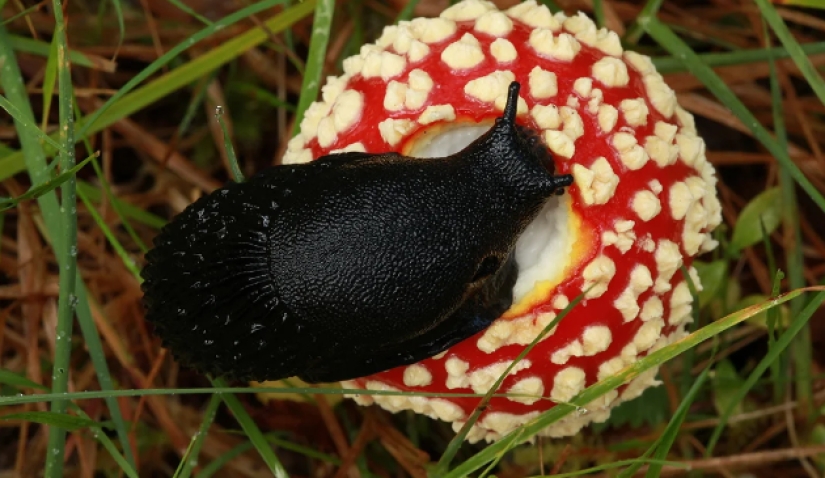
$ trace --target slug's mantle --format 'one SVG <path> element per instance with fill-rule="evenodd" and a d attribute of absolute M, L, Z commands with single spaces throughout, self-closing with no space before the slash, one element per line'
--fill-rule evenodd
<path fill-rule="evenodd" d="M 522 396 L 493 399 L 469 435 L 469 441 L 495 440 L 553 406 L 553 401 L 567 401 L 588 386 L 683 336 L 691 319 L 692 299 L 679 267 L 686 266 L 695 285 L 702 287 L 691 264 L 694 256 L 717 246 L 710 234 L 721 221 L 714 168 L 706 161 L 704 141 L 697 135 L 692 116 L 677 104 L 676 97 L 646 56 L 623 50 L 616 33 L 598 28 L 584 15 L 556 14 L 530 0 L 503 11 L 483 0 L 465 0 L 450 7 L 437 18 L 419 18 L 386 28 L 378 40 L 344 62 L 344 76 L 327 78 L 322 100 L 309 107 L 300 132 L 289 144 L 285 163 L 301 163 L 334 151 L 397 151 L 414 156 L 437 152 L 446 136 L 467 143 L 504 108 L 508 84 L 515 80 L 525 85 L 518 101 L 518 122 L 540 132 L 555 159 L 557 173 L 574 175 L 575 183 L 559 204 L 569 215 L 556 222 L 560 245 L 547 249 L 549 256 L 516 295 L 518 300 L 494 325 L 436 356 L 411 365 L 343 383 L 344 388 L 430 392 L 485 393 L 513 359 L 577 296 L 589 289 L 584 299 L 506 378 L 500 391 Z M 450 422 L 457 431 L 478 403 L 477 398 L 434 398 L 363 394 L 353 397 L 359 404 L 375 403 L 393 412 L 408 409 Z M 567 417 L 544 431 L 549 436 L 570 436 L 592 421 L 605 421 L 614 405 L 636 397 L 656 382 L 654 368 L 623 387 L 586 406 L 587 413 Z"/>

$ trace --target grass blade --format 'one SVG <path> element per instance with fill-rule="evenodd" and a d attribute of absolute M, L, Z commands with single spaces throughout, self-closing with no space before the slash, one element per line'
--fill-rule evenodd
<path fill-rule="evenodd" d="M 408 21 L 412 18 L 415 8 L 418 4 L 420 0 L 408 0 L 403 9 L 399 13 L 395 20 L 396 24 L 401 21 Z"/>
<path fill-rule="evenodd" d="M 311 40 L 302 83 L 301 94 L 299 100 L 294 124 L 299 126 L 309 105 L 317 98 L 320 87 L 323 70 L 334 12 L 335 0 L 318 0 L 314 16 Z M 295 127 L 294 133 L 298 134 L 299 128 Z"/>
<path fill-rule="evenodd" d="M 676 35 L 666 26 L 655 18 L 639 18 L 639 22 L 656 41 L 676 57 L 682 59 L 686 66 L 695 76 L 701 80 L 707 89 L 711 92 L 746 125 L 763 145 L 772 154 L 816 204 L 821 210 L 825 212 L 825 198 L 811 183 L 789 157 L 787 149 L 783 149 L 770 133 L 736 96 L 719 76 L 709 67 L 702 63 L 701 59 Z"/>
<path fill-rule="evenodd" d="M 524 359 L 537 344 L 579 303 L 580 303 L 587 291 L 584 291 L 572 301 L 556 316 L 510 364 L 498 378 L 476 407 L 472 414 L 449 444 L 436 465 L 434 473 L 438 475 L 446 473 L 449 468 L 450 463 L 463 443 L 466 437 L 495 393 L 517 363 Z"/>
<path fill-rule="evenodd" d="M 710 67 L 730 66 L 768 61 L 770 58 L 779 59 L 789 58 L 790 54 L 784 47 L 741 50 L 730 52 L 697 54 L 702 63 Z M 651 59 L 658 72 L 662 74 L 689 71 L 687 65 L 680 59 L 673 57 L 653 57 Z M 802 51 L 807 55 L 812 55 L 825 53 L 825 42 L 801 44 Z"/>
<path fill-rule="evenodd" d="M 644 29 L 640 21 L 641 18 L 646 17 L 651 17 L 655 16 L 661 7 L 663 0 L 648 0 L 638 15 L 636 22 L 634 22 L 628 30 L 623 40 L 628 43 L 637 44 L 644 33 Z"/>
<path fill-rule="evenodd" d="M 13 35 L 8 35 L 8 40 L 12 48 L 17 51 L 47 57 L 50 55 L 51 44 L 30 38 Z M 105 72 L 112 73 L 116 70 L 116 66 L 113 62 L 96 57 L 86 55 L 78 51 L 69 51 L 69 58 L 73 66 L 81 66 L 100 70 Z"/>
<path fill-rule="evenodd" d="M 813 91 L 819 99 L 821 103 L 825 104 L 825 82 L 819 74 L 804 51 L 794 37 L 772 4 L 767 0 L 753 0 L 761 11 L 762 17 L 770 26 L 782 44 L 786 49 Z"/>
<path fill-rule="evenodd" d="M 105 425 L 93 420 L 77 416 L 47 411 L 32 411 L 28 412 L 13 413 L 0 417 L 0 420 L 24 420 L 49 426 L 73 431 L 88 428 L 100 428 Z"/>
<path fill-rule="evenodd" d="M 57 80 L 57 36 L 55 36 L 50 46 L 49 54 L 46 65 L 42 87 L 43 91 L 43 110 L 41 128 L 44 132 L 47 129 L 48 121 L 50 114 L 54 91 Z"/>
<path fill-rule="evenodd" d="M 240 401 L 232 394 L 223 394 L 222 398 L 224 402 L 233 414 L 240 425 L 270 470 L 276 478 L 288 478 L 288 475 L 269 444 L 263 434 L 246 411 Z M 213 385 L 217 387 L 226 387 L 226 382 L 223 378 L 212 379 Z"/>
<path fill-rule="evenodd" d="M 107 201 L 112 207 L 119 219 L 121 224 L 125 229 L 136 245 L 140 248 L 143 253 L 147 252 L 148 248 L 135 231 L 128 219 L 126 213 L 123 209 L 122 203 L 115 198 L 108 181 L 96 158 L 92 159 L 93 168 L 106 196 Z M 79 187 L 79 191 L 85 189 Z"/>
<path fill-rule="evenodd" d="M 92 435 L 110 454 L 117 463 L 122 471 L 130 478 L 139 478 L 132 464 L 127 461 L 119 451 L 108 435 L 98 428 L 92 428 Z M 92 420 L 80 407 L 75 404 L 70 404 L 72 410 L 80 417 L 88 420 Z"/>
<path fill-rule="evenodd" d="M 134 205 L 116 197 L 107 194 L 108 201 L 122 211 L 123 216 L 155 229 L 159 229 L 166 224 L 166 220 L 158 216 L 148 212 Z M 92 202 L 100 202 L 105 192 L 84 181 L 78 181 L 78 191 L 82 191 L 85 196 Z"/>
<path fill-rule="evenodd" d="M 665 430 L 659 438 L 655 446 L 655 450 L 654 459 L 660 462 L 650 465 L 646 474 L 646 478 L 655 478 L 660 475 L 662 467 L 662 463 L 666 460 L 668 453 L 677 437 L 681 426 L 685 419 L 690 406 L 694 401 L 704 383 L 709 375 L 710 367 L 704 369 L 686 394 L 676 412 L 669 422 Z"/>
<path fill-rule="evenodd" d="M 781 194 L 780 205 L 785 231 L 790 234 L 792 243 L 789 247 L 785 247 L 789 284 L 791 288 L 798 288 L 805 285 L 802 236 L 798 200 L 792 178 L 787 170 L 783 167 L 779 171 L 779 179 Z M 804 411 L 813 400 L 812 371 L 813 356 L 810 326 L 806 324 L 797 336 L 791 355 L 794 362 L 794 372 L 796 376 L 796 393 Z M 774 55 L 770 55 L 769 62 L 771 77 L 771 92 L 774 127 L 778 142 L 783 149 L 787 149 L 788 144 L 787 131 L 785 125 L 782 92 Z M 790 302 L 791 316 L 798 316 L 803 305 L 801 301 Z M 766 49 L 771 45 L 771 38 L 763 17 L 764 34 L 766 39 Z M 784 361 L 780 360 L 772 364 L 775 377 L 780 377 L 779 365 Z M 775 396 L 779 397 L 781 384 L 777 383 Z"/>
<path fill-rule="evenodd" d="M 462 478 L 479 469 L 494 459 L 502 450 L 530 439 L 546 427 L 603 395 L 629 381 L 648 369 L 661 364 L 671 359 L 753 316 L 801 296 L 804 292 L 821 291 L 821 295 L 825 298 L 825 287 L 809 287 L 789 292 L 781 296 L 735 312 L 692 333 L 684 338 L 650 354 L 617 373 L 590 386 L 575 397 L 568 403 L 560 403 L 497 442 L 490 445 L 443 476 L 447 478 Z M 814 300 L 813 304 L 818 306 L 820 302 Z"/>
<path fill-rule="evenodd" d="M 239 183 L 244 181 L 244 176 L 240 168 L 229 133 L 223 118 L 223 106 L 216 106 L 215 116 L 220 126 L 222 133 L 224 145 L 232 175 L 235 181 Z"/>
<path fill-rule="evenodd" d="M 270 34 L 281 32 L 313 11 L 316 0 L 305 0 L 269 19 L 261 26 L 250 30 L 196 58 L 134 91 L 137 86 L 190 47 L 219 30 L 233 24 L 246 19 L 253 14 L 285 2 L 285 0 L 266 0 L 241 9 L 193 35 L 174 47 L 135 76 L 106 101 L 104 105 L 80 123 L 77 137 L 81 138 L 93 134 L 151 104 L 163 97 L 195 81 L 207 73 L 216 69 L 239 56 L 244 52 L 266 41 Z M 0 158 L 0 180 L 4 180 L 23 170 L 25 166 L 22 151 Z M 45 152 L 49 155 L 54 154 L 54 149 L 50 149 Z"/>
<path fill-rule="evenodd" d="M 646 458 L 655 452 L 656 459 L 653 460 L 646 476 L 650 476 L 654 466 L 658 463 L 658 468 L 657 472 L 661 470 L 661 465 L 668 463 L 661 461 L 666 458 L 667 452 L 670 449 L 689 410 L 690 405 L 694 402 L 697 395 L 709 375 L 709 368 L 705 368 L 685 395 L 676 411 L 663 432 L 641 457 L 629 467 L 618 474 L 617 478 L 631 478 L 647 462 Z M 659 475 L 653 474 L 654 477 Z"/>
<path fill-rule="evenodd" d="M 75 174 L 95 157 L 91 156 L 67 171 L 62 173 L 46 182 L 32 187 L 23 194 L 15 198 L 0 198 L 0 212 L 13 208 L 23 201 L 35 199 L 55 189 L 75 176 Z"/>
<path fill-rule="evenodd" d="M 13 118 L 14 118 L 19 128 L 25 128 L 30 133 L 36 135 L 39 139 L 52 146 L 55 150 L 60 151 L 62 148 L 61 144 L 45 133 L 32 122 L 28 122 L 21 111 L 12 103 L 6 98 L 0 95 L 0 108 L 2 108 Z"/>
<path fill-rule="evenodd" d="M 788 329 L 777 339 L 773 348 L 763 357 L 742 386 L 731 399 L 731 404 L 725 412 L 719 416 L 719 422 L 708 442 L 705 456 L 710 456 L 721 435 L 732 412 L 734 407 L 742 401 L 747 394 L 773 362 L 777 360 L 782 353 L 790 344 L 801 330 L 807 327 L 809 319 L 825 300 L 825 292 L 819 292 L 805 307 L 798 315 L 794 317 Z"/>
<path fill-rule="evenodd" d="M 0 369 L 0 384 L 9 385 L 16 388 L 31 388 L 48 392 L 49 388 L 33 381 L 24 376 L 5 369 Z"/>
<path fill-rule="evenodd" d="M 176 478 L 189 478 L 197 462 L 199 454 L 209 430 L 215 418 L 218 408 L 222 401 L 220 394 L 214 394 L 211 398 L 204 412 L 204 417 L 198 432 L 190 444 L 190 446 L 180 463 L 179 467 L 174 476 Z"/>
<path fill-rule="evenodd" d="M 63 224 L 63 237 L 62 246 L 54 251 L 63 258 L 59 274 L 59 285 L 58 310 L 52 378 L 52 393 L 66 393 L 68 389 L 73 326 L 77 299 L 75 293 L 77 278 L 77 230 L 75 177 L 71 176 L 61 187 L 61 213 Z M 68 48 L 61 0 L 53 0 L 55 23 L 54 33 L 57 51 L 57 65 L 60 149 L 59 162 L 62 171 L 69 171 L 75 166 L 74 139 L 73 89 L 70 66 L 67 55 Z M 66 430 L 60 427 L 50 426 L 49 431 L 44 474 L 47 478 L 63 476 L 63 470 Z M 69 404 L 68 400 L 60 400 L 51 403 L 51 411 L 56 414 L 65 414 Z"/>
<path fill-rule="evenodd" d="M 78 190 L 77 194 L 86 207 L 88 211 L 97 225 L 101 230 L 108 241 L 121 259 L 124 265 L 135 277 L 140 278 L 140 271 L 136 264 L 105 222 L 97 210 L 82 190 Z"/>
<path fill-rule="evenodd" d="M 117 53 L 118 53 L 123 44 L 124 39 L 125 35 L 125 28 L 123 11 L 122 6 L 120 0 L 110 0 L 114 8 L 117 19 L 118 25 L 119 35 L 117 45 L 116 45 L 114 57 L 117 57 Z"/>
<path fill-rule="evenodd" d="M 105 400 L 128 462 L 134 467 L 135 460 L 130 445 L 126 424 L 121 413 L 120 406 L 115 398 L 105 395 L 113 390 L 113 383 L 108 369 L 107 358 L 93 321 L 88 303 L 86 289 L 78 279 L 76 314 L 84 336 L 85 344 L 92 361 Z M 22 77 L 4 27 L 0 26 L 0 56 L 6 59 L 0 65 L 0 84 L 7 93 L 9 98 L 24 115 L 24 119 L 30 123 L 35 123 L 34 115 L 29 103 Z M 48 181 L 51 176 L 43 146 L 36 135 L 32 135 L 16 123 L 18 135 L 22 149 L 20 156 L 25 162 L 32 183 L 36 184 Z M 62 250 L 64 238 L 60 209 L 55 192 L 50 192 L 36 199 L 47 231 L 46 237 L 55 251 Z M 58 264 L 62 268 L 63 255 L 57 254 Z M 62 394 L 60 398 L 71 399 Z"/>

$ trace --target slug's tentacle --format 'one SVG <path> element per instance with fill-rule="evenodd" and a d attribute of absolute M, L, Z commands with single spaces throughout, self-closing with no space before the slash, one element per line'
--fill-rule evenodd
<path fill-rule="evenodd" d="M 519 86 L 513 86 L 505 113 L 489 131 L 457 155 L 444 158 L 409 158 L 396 154 L 349 153 L 321 158 L 308 164 L 270 168 L 242 184 L 229 185 L 196 202 L 163 229 L 149 255 L 143 275 L 148 319 L 177 358 L 204 371 L 257 380 L 285 378 L 296 374 L 310 381 L 342 380 L 363 376 L 430 357 L 488 326 L 510 306 L 516 273 L 513 255 L 516 239 L 549 198 L 573 180 L 568 176 L 553 176 L 553 160 L 535 135 L 515 124 L 515 107 Z"/>

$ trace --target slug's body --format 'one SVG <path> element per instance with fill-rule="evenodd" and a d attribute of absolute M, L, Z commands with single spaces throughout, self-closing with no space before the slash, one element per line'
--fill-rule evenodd
<path fill-rule="evenodd" d="M 487 133 L 455 156 L 429 159 L 407 158 L 394 153 L 379 154 L 349 153 L 324 157 L 305 165 L 272 167 L 244 183 L 229 185 L 195 202 L 162 230 L 147 258 L 144 287 L 147 317 L 177 358 L 206 372 L 259 380 L 298 376 L 309 382 L 346 380 L 429 358 L 486 327 L 510 306 L 517 271 L 512 255 L 518 237 L 548 199 L 573 181 L 570 176 L 553 176 L 553 164 L 545 147 L 526 130 L 514 124 L 518 84 L 512 84 L 506 112 Z"/>

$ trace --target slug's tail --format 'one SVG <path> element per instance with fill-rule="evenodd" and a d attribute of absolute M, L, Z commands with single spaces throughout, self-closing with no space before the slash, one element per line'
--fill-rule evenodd
<path fill-rule="evenodd" d="M 271 350 L 275 328 L 273 324 L 285 322 L 288 312 L 280 301 L 271 279 L 268 264 L 269 235 L 268 231 L 269 213 L 254 196 L 255 184 L 231 184 L 195 202 L 163 229 L 154 242 L 155 247 L 146 256 L 147 264 L 142 272 L 146 319 L 153 324 L 163 343 L 179 361 L 207 373 L 245 378 L 288 376 L 293 374 L 288 351 L 282 351 L 276 362 L 264 351 Z"/>

